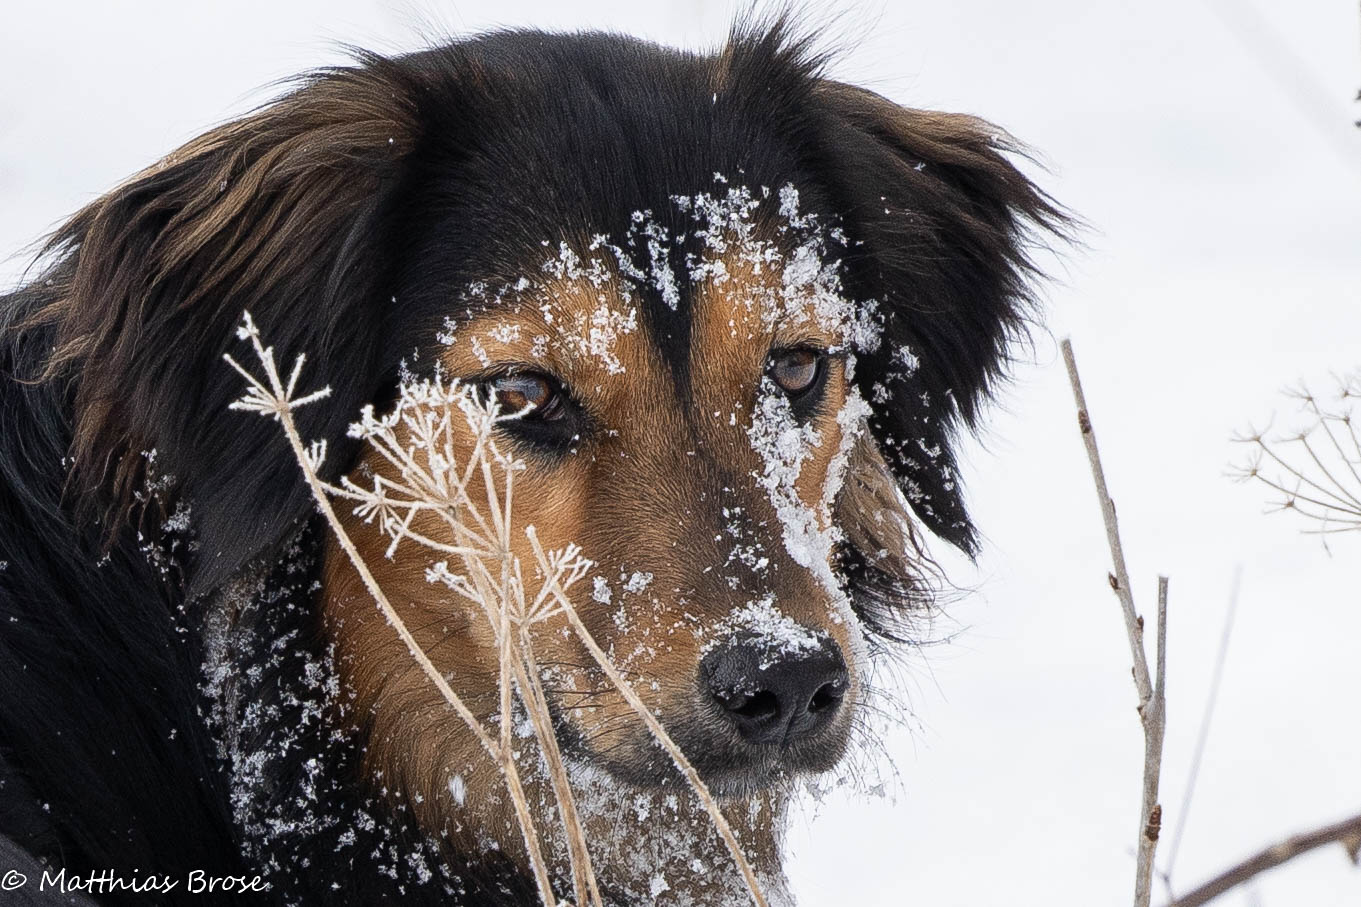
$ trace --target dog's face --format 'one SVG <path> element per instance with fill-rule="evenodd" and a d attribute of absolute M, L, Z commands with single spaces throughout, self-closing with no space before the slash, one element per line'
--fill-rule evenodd
<path fill-rule="evenodd" d="M 617 244 L 600 235 L 577 251 L 565 241 L 530 250 L 540 262 L 514 283 L 471 291 L 462 312 L 449 318 L 438 353 L 441 370 L 518 417 L 498 422 L 495 439 L 525 466 L 515 479 L 510 537 L 521 565 L 535 563 L 523 530 L 531 525 L 549 549 L 578 544 L 594 566 L 575 598 L 588 628 L 719 795 L 752 795 L 799 773 L 831 768 L 844 750 L 858 692 L 862 639 L 832 555 L 843 533 L 834 511 L 848 467 L 864 433 L 867 407 L 849 378 L 858 352 L 877 340 L 861 306 L 844 297 L 817 217 L 799 214 L 794 186 L 777 193 L 719 184 L 717 194 L 674 198 L 675 216 L 666 227 L 640 211 Z M 670 761 L 561 620 L 538 626 L 535 645 L 569 756 L 643 788 L 676 779 Z M 426 577 L 427 559 L 409 555 L 387 561 L 375 556 L 377 577 L 436 658 L 485 717 L 497 711 L 498 654 L 492 629 L 473 601 L 436 595 Z M 367 691 L 364 704 L 382 714 L 389 698 L 429 686 L 416 666 L 398 672 L 390 627 L 365 618 L 372 605 L 341 562 L 326 593 L 355 687 Z M 421 751 L 449 776 L 492 776 L 474 738 L 454 713 L 420 731 L 431 740 Z M 354 478 L 363 483 L 374 473 L 396 479 L 392 465 L 376 455 L 366 458 Z M 478 442 L 471 425 L 458 425 L 457 459 L 467 463 Z M 355 517 L 351 535 L 386 543 Z M 424 535 L 443 531 L 434 515 L 418 523 Z M 878 515 L 883 520 L 907 520 L 900 508 Z M 479 477 L 471 497 L 485 498 Z"/>
<path fill-rule="evenodd" d="M 818 320 L 812 310 L 823 299 L 782 297 L 787 276 L 778 256 L 745 261 L 741 242 L 728 235 L 722 279 L 685 280 L 684 323 L 689 342 L 670 342 L 657 334 L 658 323 L 638 312 L 653 288 L 617 272 L 618 264 L 583 249 L 588 266 L 532 283 L 522 300 L 494 306 L 457 331 L 442 359 L 451 374 L 485 386 L 511 412 L 531 404 L 535 409 L 503 426 L 507 445 L 526 459 L 516 518 L 534 526 L 553 548 L 576 542 L 595 566 L 578 598 L 589 627 L 719 793 L 760 789 L 782 772 L 829 768 L 844 747 L 856 678 L 848 607 L 831 574 L 831 473 L 845 433 L 838 422 L 847 398 L 847 346 L 840 313 Z M 576 752 L 622 778 L 646 785 L 666 776 L 669 762 L 622 699 L 595 672 L 578 670 L 590 659 L 551 624 L 542 636 L 555 699 Z"/>
<path fill-rule="evenodd" d="M 273 427 L 233 423 L 223 410 L 239 389 L 218 362 L 245 307 L 284 356 L 306 351 L 334 392 L 327 408 L 301 414 L 306 436 L 337 438 L 363 405 L 390 399 L 402 368 L 438 369 L 518 417 L 497 423 L 496 444 L 525 465 L 515 481 L 511 551 L 532 566 L 526 526 L 550 549 L 577 543 L 595 566 L 571 596 L 587 627 L 720 796 L 748 800 L 746 840 L 772 851 L 782 780 L 833 767 L 844 752 L 862 695 L 866 640 L 901 638 L 920 595 L 918 525 L 969 551 L 974 542 L 954 468 L 952 431 L 971 423 L 1017 329 L 1026 292 L 1028 227 L 1056 228 L 1062 216 L 1006 158 L 1007 136 L 971 117 L 914 111 L 821 76 L 806 47 L 780 26 L 740 32 L 715 56 L 684 55 L 620 38 L 507 33 L 322 75 L 267 110 L 205 136 L 77 216 L 57 240 L 76 253 L 54 275 L 55 368 L 78 362 L 76 476 L 99 479 L 122 452 L 154 448 L 194 502 L 200 554 L 189 578 L 190 595 L 214 588 L 255 557 L 272 552 L 310 505 Z M 318 592 L 324 632 L 336 650 L 344 726 L 363 739 L 369 780 L 465 847 L 519 848 L 498 772 L 410 657 L 334 544 Z M 667 799 L 675 770 L 559 619 L 535 626 L 534 644 L 565 755 L 583 776 Z M 347 526 L 416 639 L 481 718 L 497 712 L 497 646 L 482 614 L 427 582 L 425 557 L 383 558 L 386 541 L 354 515 Z M 339 442 L 326 462 L 363 482 L 391 465 Z M 476 446 L 471 430 L 454 439 L 460 461 Z"/>

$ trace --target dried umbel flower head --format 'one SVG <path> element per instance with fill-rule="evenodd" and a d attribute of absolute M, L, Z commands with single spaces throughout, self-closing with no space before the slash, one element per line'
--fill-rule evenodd
<path fill-rule="evenodd" d="M 1270 512 L 1290 511 L 1301 515 L 1313 524 L 1303 532 L 1326 536 L 1361 529 L 1361 440 L 1353 414 L 1356 400 L 1361 399 L 1361 371 L 1333 377 L 1334 386 L 1327 394 L 1317 395 L 1303 385 L 1288 392 L 1288 397 L 1296 402 L 1302 427 L 1294 431 L 1250 430 L 1233 439 L 1249 448 L 1248 458 L 1234 469 L 1234 477 L 1242 481 L 1259 483 L 1273 490 Z"/>

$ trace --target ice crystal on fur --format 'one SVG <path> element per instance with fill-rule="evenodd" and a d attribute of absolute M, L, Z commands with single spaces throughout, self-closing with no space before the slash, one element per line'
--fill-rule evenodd
<path fill-rule="evenodd" d="M 715 627 L 706 648 L 739 634 L 751 640 L 761 649 L 762 659 L 760 666 L 763 670 L 775 663 L 790 656 L 818 651 L 822 643 L 817 634 L 782 612 L 776 604 L 773 596 L 766 596 L 758 600 L 748 602 Z"/>
<path fill-rule="evenodd" d="M 715 174 L 716 191 L 672 196 L 671 203 L 689 230 L 671 231 L 652 210 L 635 211 L 622 238 L 596 233 L 584 249 L 563 241 L 543 240 L 543 248 L 553 250 L 536 276 L 526 276 L 495 290 L 482 283 L 471 284 L 463 296 L 472 303 L 489 308 L 512 301 L 528 303 L 540 311 L 544 323 L 556 331 L 560 351 L 597 358 L 611 376 L 626 370 L 615 349 L 619 337 L 638 330 L 638 302 L 649 293 L 671 311 L 679 309 L 683 293 L 720 287 L 733 294 L 733 302 L 756 314 L 763 326 L 813 324 L 840 337 L 839 350 L 873 352 L 879 346 L 883 319 L 876 300 L 850 300 L 841 283 L 841 262 L 833 252 L 847 243 L 841 229 L 823 224 L 815 213 L 801 212 L 798 191 L 788 183 L 775 194 L 768 186 L 754 190 Z M 499 325 L 482 337 L 469 338 L 470 349 L 486 368 L 492 363 L 486 340 L 504 344 L 519 338 L 508 326 Z M 598 303 L 587 313 L 568 314 L 556 296 L 572 284 L 588 288 Z M 546 357 L 554 337 L 535 336 L 534 357 Z M 451 319 L 438 336 L 448 346 L 461 335 Z M 774 227 L 762 227 L 762 207 L 773 207 Z M 753 280 L 734 280 L 733 267 L 748 271 Z"/>
<path fill-rule="evenodd" d="M 757 407 L 747 434 L 752 446 L 763 459 L 763 472 L 755 478 L 767 492 L 780 520 L 786 547 L 797 564 L 811 570 L 815 570 L 819 557 L 830 543 L 821 541 L 817 514 L 800 500 L 797 487 L 804 462 L 812 457 L 812 449 L 822 443 L 818 433 L 809 425 L 802 424 L 795 418 L 787 396 L 780 392 L 769 379 L 762 379 Z"/>
<path fill-rule="evenodd" d="M 639 594 L 646 590 L 653 580 L 653 574 L 650 572 L 634 571 L 628 578 L 624 586 L 625 591 L 631 594 Z"/>

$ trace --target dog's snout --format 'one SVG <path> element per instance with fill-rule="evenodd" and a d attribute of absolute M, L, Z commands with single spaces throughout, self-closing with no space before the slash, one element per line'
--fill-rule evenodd
<path fill-rule="evenodd" d="M 738 641 L 710 651 L 701 662 L 701 682 L 747 742 L 755 744 L 790 744 L 812 737 L 828 725 L 839 709 L 849 683 L 848 669 L 838 645 L 826 638 L 817 645 L 782 652 L 758 641 Z"/>

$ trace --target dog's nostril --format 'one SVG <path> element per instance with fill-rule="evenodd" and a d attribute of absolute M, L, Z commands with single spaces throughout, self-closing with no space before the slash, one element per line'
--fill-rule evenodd
<path fill-rule="evenodd" d="M 826 683 L 817 689 L 809 703 L 809 712 L 815 712 L 839 705 L 843 697 L 844 687 L 844 682 L 837 680 Z"/>
<path fill-rule="evenodd" d="M 773 652 L 758 639 L 743 639 L 709 652 L 701 663 L 702 683 L 747 742 L 769 744 L 790 743 L 812 736 L 829 723 L 838 710 L 848 686 L 849 676 L 839 648 L 830 640 L 824 640 L 817 646 L 792 652 Z"/>
<path fill-rule="evenodd" d="M 737 707 L 725 704 L 728 709 L 735 714 L 747 718 L 760 720 L 777 715 L 780 710 L 779 698 L 775 694 L 769 691 L 762 690 L 751 696 L 747 697 L 745 702 Z"/>

